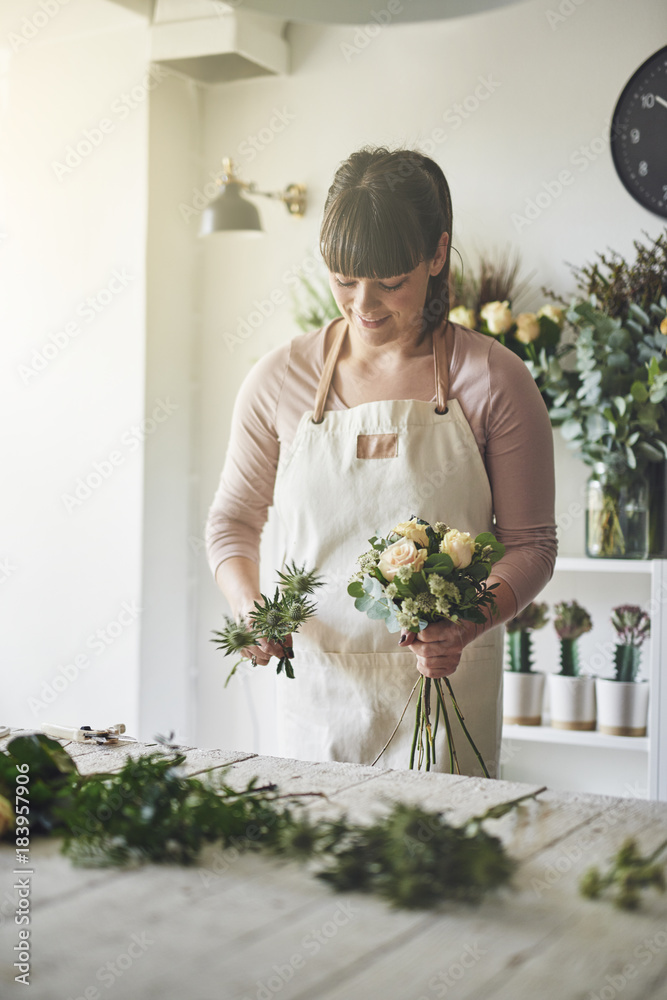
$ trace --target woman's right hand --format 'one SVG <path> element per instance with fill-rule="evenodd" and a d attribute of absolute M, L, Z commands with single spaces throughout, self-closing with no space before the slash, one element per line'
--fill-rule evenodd
<path fill-rule="evenodd" d="M 264 638 L 260 639 L 257 645 L 245 647 L 241 652 L 242 657 L 250 660 L 254 657 L 258 665 L 268 665 L 272 656 L 279 658 L 292 653 L 292 636 L 289 634 L 284 637 L 284 643 L 270 642 Z M 248 616 L 254 609 L 254 601 L 241 607 L 236 617 L 238 621 L 242 620 L 248 622 Z M 256 601 L 261 604 L 261 595 L 257 595 Z"/>

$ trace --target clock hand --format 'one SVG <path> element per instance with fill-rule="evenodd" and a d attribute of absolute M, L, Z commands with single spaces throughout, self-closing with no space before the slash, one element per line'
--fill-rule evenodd
<path fill-rule="evenodd" d="M 657 95 L 655 95 L 655 101 L 667 108 L 667 101 L 661 97 Z"/>

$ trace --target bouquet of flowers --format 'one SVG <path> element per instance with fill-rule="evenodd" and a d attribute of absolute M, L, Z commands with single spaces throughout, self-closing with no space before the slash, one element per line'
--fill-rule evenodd
<path fill-rule="evenodd" d="M 292 663 L 293 649 L 284 644 L 285 637 L 297 631 L 301 625 L 315 614 L 316 608 L 308 598 L 323 582 L 316 574 L 292 563 L 284 573 L 278 572 L 279 582 L 273 599 L 261 594 L 262 603 L 256 601 L 246 621 L 238 622 L 224 615 L 225 628 L 221 631 L 214 631 L 212 641 L 228 655 L 240 655 L 246 648 L 258 644 L 261 637 L 281 645 L 284 655 L 279 659 L 276 672 L 280 674 L 283 670 L 288 678 L 294 679 Z M 225 687 L 246 657 L 241 656 L 227 677 Z M 257 666 L 254 655 L 251 659 L 252 666 Z"/>
<path fill-rule="evenodd" d="M 384 537 L 375 536 L 369 540 L 371 548 L 358 558 L 360 568 L 348 585 L 348 592 L 355 600 L 355 607 L 373 619 L 384 621 L 390 633 L 406 629 L 418 632 L 434 621 L 470 621 L 481 624 L 487 621 L 486 608 L 492 613 L 497 609 L 492 591 L 498 586 L 486 584 L 492 565 L 504 555 L 504 546 L 489 532 L 474 537 L 440 522 L 432 526 L 414 515 L 408 521 L 399 523 Z M 486 776 L 489 772 L 468 731 L 448 678 L 433 679 L 420 676 L 391 736 L 374 763 L 384 752 L 398 729 L 415 689 L 419 686 L 415 725 L 409 765 L 413 769 L 416 755 L 418 769 L 424 761 L 426 771 L 435 761 L 435 738 L 441 714 L 445 726 L 451 773 L 460 773 L 442 686 L 442 679 L 449 692 L 455 714 Z M 435 721 L 431 724 L 431 701 L 433 688 L 436 696 Z"/>

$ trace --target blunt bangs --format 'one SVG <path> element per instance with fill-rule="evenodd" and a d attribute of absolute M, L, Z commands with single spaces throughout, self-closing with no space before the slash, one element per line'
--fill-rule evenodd
<path fill-rule="evenodd" d="M 363 186 L 341 191 L 327 209 L 321 230 L 320 250 L 328 270 L 346 277 L 385 279 L 408 273 L 427 257 L 424 235 L 410 207 L 397 199 L 388 191 L 383 198 L 383 193 Z"/>

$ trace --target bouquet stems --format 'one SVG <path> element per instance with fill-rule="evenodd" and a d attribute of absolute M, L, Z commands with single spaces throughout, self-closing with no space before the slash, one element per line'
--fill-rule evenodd
<path fill-rule="evenodd" d="M 421 676 L 413 687 L 396 726 L 378 756 L 373 760 L 372 765 L 376 764 L 391 743 L 403 719 L 417 687 L 419 688 L 416 704 L 415 719 L 409 762 L 409 768 L 414 770 L 416 757 L 418 770 L 424 765 L 426 771 L 430 771 L 431 765 L 436 763 L 435 739 L 441 711 L 444 722 L 449 760 L 449 773 L 461 774 L 460 767 L 456 752 L 452 728 L 442 686 L 443 679 L 448 690 L 456 716 L 465 736 L 479 763 L 485 777 L 490 778 L 489 773 L 482 756 L 467 728 L 461 711 L 448 678 L 437 678 L 433 679 Z M 431 726 L 431 694 L 433 684 L 437 696 L 435 724 Z"/>

